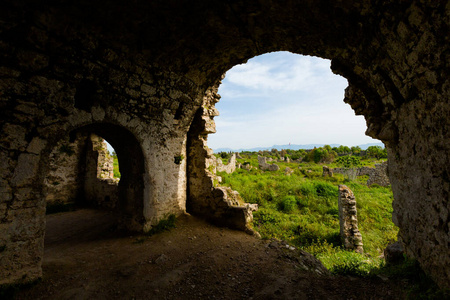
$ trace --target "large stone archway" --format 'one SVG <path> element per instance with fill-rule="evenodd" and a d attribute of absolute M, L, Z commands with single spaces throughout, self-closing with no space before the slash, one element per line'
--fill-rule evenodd
<path fill-rule="evenodd" d="M 331 59 L 333 71 L 346 77 L 349 83 L 345 99 L 357 113 L 365 116 L 368 127 L 367 134 L 381 140 L 387 145 L 390 163 L 389 172 L 394 194 L 394 220 L 400 228 L 400 237 L 409 255 L 416 257 L 427 272 L 444 288 L 450 283 L 449 228 L 449 117 L 449 25 L 450 4 L 446 1 L 339 1 L 314 0 L 297 2 L 253 1 L 135 1 L 131 4 L 112 0 L 104 2 L 65 2 L 35 5 L 31 0 L 2 1 L 0 13 L 0 90 L 1 129 L 0 144 L 1 196 L 0 208 L 1 284 L 40 277 L 41 240 L 40 217 L 42 211 L 39 169 L 46 163 L 46 153 L 53 137 L 71 128 L 98 122 L 108 122 L 123 126 L 132 132 L 142 148 L 147 176 L 143 184 L 154 187 L 144 193 L 144 216 L 148 225 L 167 213 L 185 210 L 186 184 L 185 159 L 174 163 L 174 157 L 186 157 L 187 132 L 196 112 L 201 108 L 205 93 L 229 68 L 259 54 L 282 50 Z M 145 210 L 145 198 L 157 208 L 155 215 Z M 18 247 L 29 250 L 13 256 Z"/>

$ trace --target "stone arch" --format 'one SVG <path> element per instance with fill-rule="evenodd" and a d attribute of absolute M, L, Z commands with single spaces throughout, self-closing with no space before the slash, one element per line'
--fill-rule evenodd
<path fill-rule="evenodd" d="M 138 1 L 129 6 L 115 0 L 109 1 L 106 10 L 103 2 L 47 4 L 37 6 L 30 0 L 2 1 L 0 88 L 1 106 L 0 165 L 2 190 L 0 246 L 6 245 L 0 270 L 0 283 L 17 282 L 25 274 L 34 279 L 40 275 L 39 259 L 40 240 L 35 238 L 43 233 L 40 224 L 43 207 L 34 204 L 41 194 L 37 172 L 44 160 L 40 157 L 48 142 L 42 137 L 45 132 L 62 132 L 74 124 L 108 121 L 130 128 L 140 142 L 147 162 L 148 183 L 156 188 L 148 191 L 149 207 L 156 205 L 161 208 L 153 214 L 143 207 L 147 222 L 154 222 L 166 213 L 183 211 L 185 197 L 185 159 L 176 165 L 173 158 L 185 155 L 186 136 L 195 114 L 202 105 L 206 91 L 215 86 L 221 75 L 234 65 L 262 53 L 281 50 L 331 59 L 333 71 L 346 77 L 349 83 L 345 99 L 357 113 L 365 116 L 368 127 L 367 134 L 383 141 L 388 148 L 390 180 L 394 191 L 394 220 L 400 229 L 400 237 L 408 254 L 417 258 L 423 267 L 443 287 L 448 287 L 450 281 L 449 230 L 449 210 L 448 206 L 450 163 L 449 84 L 448 1 L 330 1 L 326 0 L 284 1 L 239 0 L 233 1 L 202 1 L 172 0 Z M 83 78 L 94 83 L 77 86 Z M 150 173 L 148 165 L 156 169 Z"/>
<path fill-rule="evenodd" d="M 141 231 L 145 223 L 145 219 L 143 214 L 144 208 L 144 193 L 145 159 L 140 144 L 130 131 L 120 126 L 108 123 L 94 123 L 74 130 L 69 134 L 73 135 L 78 132 L 89 133 L 93 133 L 107 140 L 114 148 L 117 154 L 119 161 L 119 167 L 122 176 L 118 186 L 118 203 L 116 210 L 120 216 L 122 225 L 130 230 Z"/>

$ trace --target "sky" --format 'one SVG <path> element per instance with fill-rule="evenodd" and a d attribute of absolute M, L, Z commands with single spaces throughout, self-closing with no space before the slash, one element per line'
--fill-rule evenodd
<path fill-rule="evenodd" d="M 267 147 L 274 145 L 290 144 L 340 144 L 350 146 L 380 142 L 365 135 L 366 124 L 363 116 L 355 116 L 354 112 L 349 105 L 343 102 L 344 96 L 344 91 L 348 84 L 346 79 L 331 72 L 330 67 L 330 60 L 326 60 L 315 57 L 298 55 L 287 52 L 275 52 L 251 58 L 246 64 L 237 65 L 228 71 L 225 78 L 219 88 L 221 100 L 215 105 L 221 115 L 214 118 L 217 132 L 208 136 L 208 146 L 213 149 L 224 148 L 238 149 L 242 148 Z"/>

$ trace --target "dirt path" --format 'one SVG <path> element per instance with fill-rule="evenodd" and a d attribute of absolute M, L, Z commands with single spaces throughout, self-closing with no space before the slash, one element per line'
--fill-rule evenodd
<path fill-rule="evenodd" d="M 17 299 L 400 299 L 404 298 L 397 282 L 384 282 L 380 279 L 359 279 L 347 277 L 334 277 L 327 275 L 318 275 L 316 271 L 308 271 L 304 269 L 320 269 L 313 258 L 297 250 L 289 250 L 281 242 L 260 240 L 241 232 L 213 226 L 191 216 L 185 216 L 177 219 L 177 228 L 151 237 L 122 235 L 113 230 L 113 216 L 108 213 L 92 210 L 79 210 L 74 212 L 57 214 L 48 216 L 43 267 L 44 276 L 42 282 L 17 294 Z"/>

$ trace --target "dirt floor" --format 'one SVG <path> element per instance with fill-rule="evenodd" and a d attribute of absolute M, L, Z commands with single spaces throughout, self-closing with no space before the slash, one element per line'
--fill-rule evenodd
<path fill-rule="evenodd" d="M 328 275 L 312 257 L 301 251 L 287 249 L 284 242 L 261 240 L 242 232 L 216 227 L 191 216 L 184 216 L 177 219 L 176 228 L 150 237 L 139 235 L 125 235 L 114 230 L 114 218 L 112 214 L 93 210 L 84 209 L 72 212 L 48 215 L 43 266 L 43 279 L 40 283 L 18 293 L 16 299 L 404 299 L 400 282 L 384 281 L 378 278 L 368 279 Z"/>

